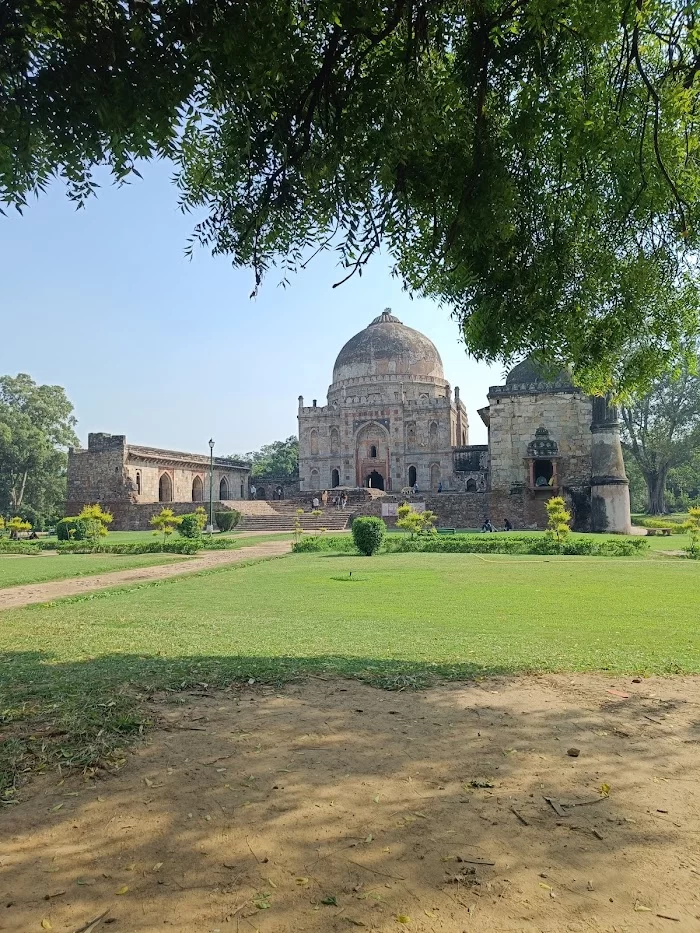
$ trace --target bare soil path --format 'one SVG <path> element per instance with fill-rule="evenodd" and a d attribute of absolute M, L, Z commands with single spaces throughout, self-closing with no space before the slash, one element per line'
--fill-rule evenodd
<path fill-rule="evenodd" d="M 18 803 L 0 809 L 0 930 L 108 931 L 198 933 L 346 933 L 354 928 L 389 933 L 650 933 L 700 931 L 700 678 L 648 679 L 571 675 L 499 680 L 413 692 L 387 693 L 358 683 L 318 679 L 275 689 L 252 687 L 151 696 L 146 701 L 158 726 L 130 753 L 119 773 L 84 777 L 46 773 L 26 786 Z"/>
<path fill-rule="evenodd" d="M 0 611 L 77 595 L 96 590 L 132 583 L 145 582 L 195 573 L 224 565 L 255 559 L 279 556 L 291 550 L 290 541 L 271 541 L 255 545 L 242 547 L 236 550 L 210 552 L 175 563 L 99 574 L 84 577 L 10 587 L 0 590 Z"/>

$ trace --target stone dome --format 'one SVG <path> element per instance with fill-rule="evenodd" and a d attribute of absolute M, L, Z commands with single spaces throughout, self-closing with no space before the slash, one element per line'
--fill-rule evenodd
<path fill-rule="evenodd" d="M 442 361 L 436 347 L 425 335 L 405 325 L 387 309 L 364 329 L 350 339 L 341 350 L 335 362 L 333 373 L 333 384 L 351 379 L 382 375 L 429 377 L 444 380 Z"/>
<path fill-rule="evenodd" d="M 572 378 L 568 370 L 564 369 L 557 372 L 556 369 L 544 367 L 531 357 L 527 357 L 511 369 L 506 378 L 506 385 L 512 387 L 520 385 L 539 385 L 545 387 L 559 388 L 572 386 Z"/>

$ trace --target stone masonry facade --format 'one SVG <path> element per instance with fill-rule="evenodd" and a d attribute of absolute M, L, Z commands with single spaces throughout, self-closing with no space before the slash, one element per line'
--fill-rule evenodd
<path fill-rule="evenodd" d="M 66 515 L 76 515 L 84 505 L 98 503 L 114 515 L 113 530 L 120 530 L 147 527 L 149 519 L 164 506 L 171 507 L 176 514 L 190 512 L 199 504 L 208 506 L 209 494 L 210 461 L 208 456 L 127 444 L 126 436 L 92 432 L 88 438 L 88 448 L 69 450 Z M 247 498 L 250 463 L 214 457 L 212 497 L 219 507 L 235 507 L 235 501 Z"/>

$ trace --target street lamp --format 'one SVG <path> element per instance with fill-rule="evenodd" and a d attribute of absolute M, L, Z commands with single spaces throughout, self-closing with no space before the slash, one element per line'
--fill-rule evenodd
<path fill-rule="evenodd" d="M 209 489 L 209 524 L 207 530 L 211 536 L 213 533 L 213 460 L 214 440 L 210 438 L 209 443 L 210 452 Z"/>

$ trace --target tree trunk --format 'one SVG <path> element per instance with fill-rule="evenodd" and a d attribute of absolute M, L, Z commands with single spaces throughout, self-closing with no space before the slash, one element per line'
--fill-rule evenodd
<path fill-rule="evenodd" d="M 666 480 L 667 470 L 661 470 L 659 471 L 645 471 L 644 476 L 647 487 L 648 499 L 648 512 L 653 515 L 662 515 L 666 513 L 665 494 Z"/>

